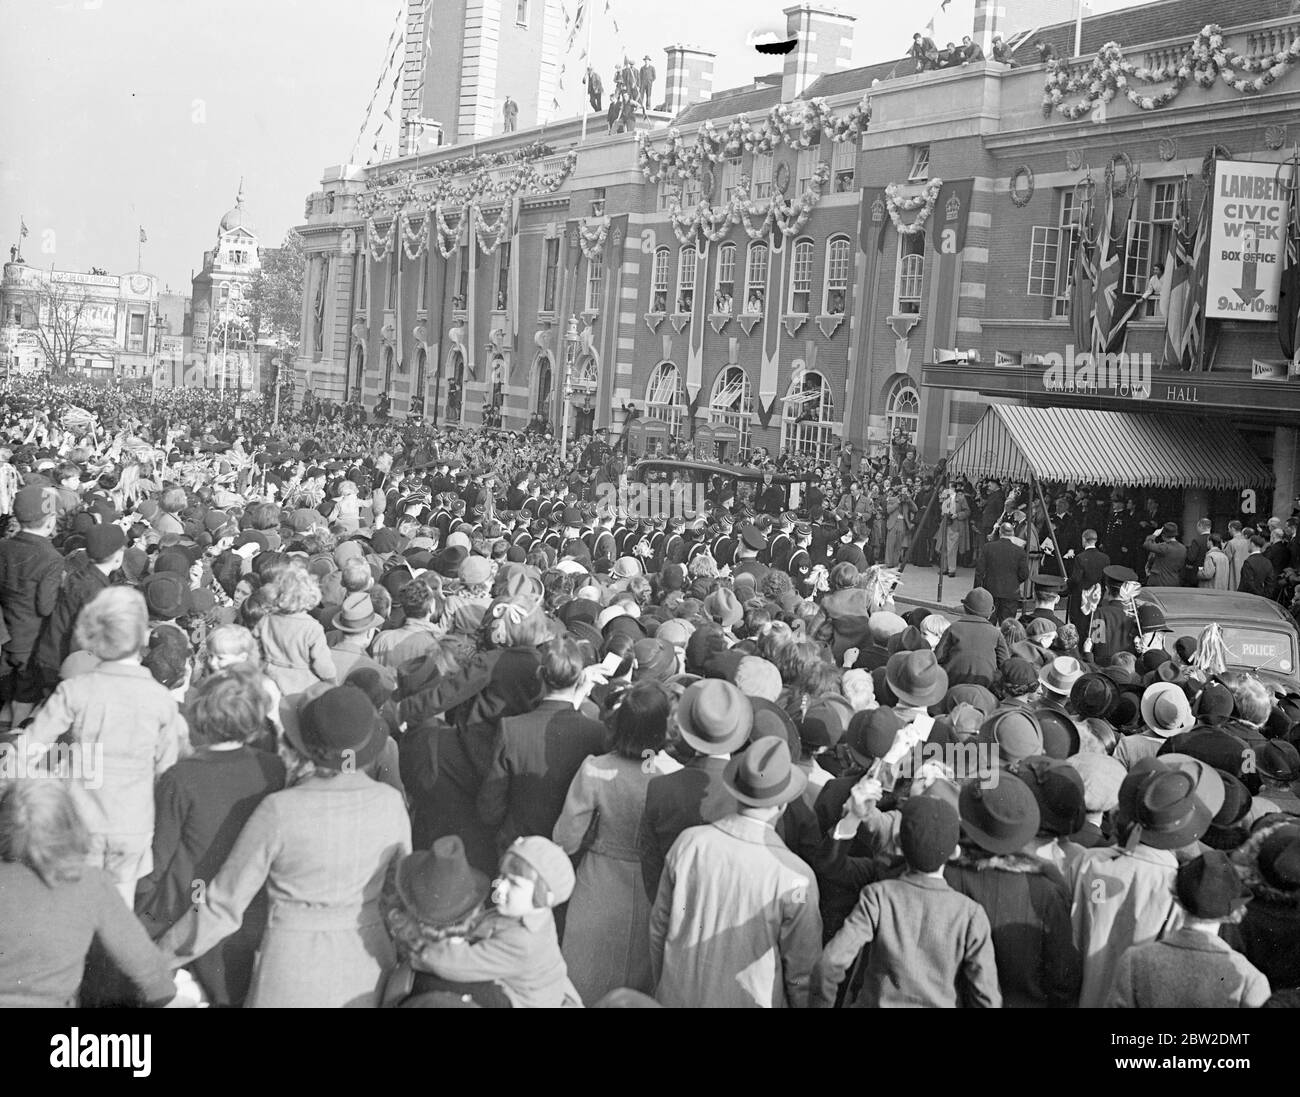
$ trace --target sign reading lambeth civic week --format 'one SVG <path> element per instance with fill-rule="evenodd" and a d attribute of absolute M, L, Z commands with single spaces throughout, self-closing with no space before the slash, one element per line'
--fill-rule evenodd
<path fill-rule="evenodd" d="M 1278 320 L 1278 295 L 1286 235 L 1287 195 L 1294 168 L 1273 163 L 1217 161 L 1209 242 L 1210 252 L 1205 304 L 1207 317 L 1268 321 Z"/>

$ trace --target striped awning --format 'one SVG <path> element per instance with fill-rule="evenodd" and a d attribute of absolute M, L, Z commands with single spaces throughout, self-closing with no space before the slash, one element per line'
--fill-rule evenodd
<path fill-rule="evenodd" d="M 1088 409 L 991 405 L 950 457 L 947 469 L 974 479 L 990 476 L 1027 482 L 1032 476 L 1044 480 L 1130 487 L 1195 488 L 1220 491 L 1267 487 L 1274 481 L 1272 473 L 1251 450 L 1239 433 L 1225 422 L 1151 413 L 1112 412 Z"/>

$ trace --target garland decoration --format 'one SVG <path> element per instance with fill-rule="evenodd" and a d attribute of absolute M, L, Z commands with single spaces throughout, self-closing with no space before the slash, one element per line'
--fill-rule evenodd
<path fill-rule="evenodd" d="M 412 220 L 403 216 L 402 221 L 402 232 L 403 250 L 408 260 L 416 261 L 428 251 L 429 239 L 428 229 L 429 225 L 427 213 L 424 218 L 415 223 L 414 230 Z"/>
<path fill-rule="evenodd" d="M 788 238 L 802 231 L 814 207 L 818 204 L 831 173 L 828 165 L 822 163 L 815 169 L 811 182 L 802 194 L 792 199 L 778 193 L 764 199 L 752 199 L 749 193 L 749 180 L 742 176 L 732 197 L 720 206 L 712 207 L 706 199 L 685 210 L 675 199 L 669 210 L 669 217 L 674 233 L 682 245 L 694 245 L 699 234 L 712 243 L 720 241 L 733 225 L 740 224 L 750 239 L 758 241 L 775 231 Z"/>
<path fill-rule="evenodd" d="M 939 192 L 943 185 L 943 179 L 936 178 L 927 182 L 922 192 L 913 196 L 903 196 L 897 184 L 890 183 L 885 190 L 885 204 L 891 221 L 895 229 L 902 235 L 914 235 L 923 231 L 925 224 L 933 213 Z M 906 223 L 902 221 L 900 213 L 919 211 L 913 221 Z"/>
<path fill-rule="evenodd" d="M 748 153 L 767 154 L 783 145 L 799 151 L 813 147 L 825 136 L 835 143 L 857 139 L 868 130 L 872 111 L 870 96 L 865 97 L 845 116 L 836 116 L 823 97 L 773 106 L 762 123 L 754 125 L 743 115 L 739 115 L 721 129 L 710 120 L 703 121 L 692 140 L 684 139 L 677 128 L 670 128 L 662 152 L 654 149 L 647 134 L 637 133 L 638 163 L 647 181 L 699 179 L 701 169 L 707 162 L 718 163 Z"/>
<path fill-rule="evenodd" d="M 594 228 L 585 217 L 579 223 L 580 245 L 581 252 L 589 262 L 594 262 L 603 251 L 611 220 L 607 217 L 594 218 Z"/>
<path fill-rule="evenodd" d="M 1012 202 L 1017 208 L 1025 208 L 1032 199 L 1035 187 L 1034 175 L 1030 166 L 1022 164 L 1013 171 L 1009 181 L 1009 195 Z M 1023 190 L 1021 182 L 1023 178 Z"/>
<path fill-rule="evenodd" d="M 1149 111 L 1165 108 L 1193 81 L 1203 89 L 1210 89 L 1219 80 L 1240 94 L 1258 95 L 1288 73 L 1300 60 L 1300 38 L 1287 47 L 1261 57 L 1249 58 L 1225 43 L 1221 26 L 1209 23 L 1199 32 L 1179 58 L 1171 64 L 1153 69 L 1138 66 L 1126 59 L 1117 41 L 1104 44 L 1087 68 L 1074 75 L 1065 59 L 1057 58 L 1047 61 L 1042 108 L 1045 118 L 1055 109 L 1070 121 L 1089 115 L 1097 103 L 1109 103 L 1121 92 L 1138 110 Z M 1167 85 L 1154 94 L 1144 94 L 1139 85 Z M 1082 93 L 1082 99 L 1068 104 L 1066 97 Z"/>
<path fill-rule="evenodd" d="M 495 225 L 489 225 L 480 208 L 475 204 L 471 209 L 471 220 L 481 253 L 491 256 L 509 233 L 509 220 L 505 206 L 499 212 Z"/>
<path fill-rule="evenodd" d="M 432 213 L 434 218 L 437 250 L 444 260 L 449 260 L 459 246 L 461 235 L 461 226 L 467 222 L 467 213 L 463 212 L 455 229 L 448 225 L 444 215 L 442 205 L 438 204 L 434 206 Z"/>
<path fill-rule="evenodd" d="M 468 155 L 449 161 L 442 161 L 417 169 L 395 169 L 366 179 L 366 190 L 384 189 L 411 181 L 434 180 L 473 172 L 477 173 L 511 165 L 528 163 L 551 156 L 555 150 L 539 141 L 518 148 L 496 153 Z"/>
<path fill-rule="evenodd" d="M 1123 197 L 1130 193 L 1136 195 L 1138 185 L 1140 181 L 1140 174 L 1135 169 L 1132 158 L 1126 153 L 1122 151 L 1110 157 L 1106 165 L 1105 174 L 1110 183 L 1112 196 Z M 1116 167 L 1122 164 L 1124 170 L 1123 183 L 1117 182 Z"/>
<path fill-rule="evenodd" d="M 389 221 L 387 228 L 380 233 L 373 218 L 368 220 L 366 226 L 366 241 L 367 251 L 374 263 L 384 262 L 396 244 L 397 238 L 397 219 L 395 215 Z"/>

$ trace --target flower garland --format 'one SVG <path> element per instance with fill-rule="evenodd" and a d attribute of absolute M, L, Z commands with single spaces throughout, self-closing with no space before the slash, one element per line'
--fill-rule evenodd
<path fill-rule="evenodd" d="M 503 207 L 499 214 L 495 225 L 489 225 L 480 208 L 476 205 L 471 207 L 471 217 L 480 251 L 486 255 L 494 254 L 509 231 L 509 221 L 506 208 Z M 485 242 L 485 237 L 491 237 L 491 245 Z"/>
<path fill-rule="evenodd" d="M 1138 66 L 1125 58 L 1118 42 L 1106 42 L 1086 69 L 1077 75 L 1071 74 L 1067 61 L 1058 58 L 1047 61 L 1043 105 L 1044 116 L 1049 116 L 1054 108 L 1071 121 L 1089 114 L 1097 103 L 1109 103 L 1121 92 L 1139 110 L 1150 111 L 1167 107 L 1191 81 L 1208 90 L 1219 80 L 1241 94 L 1259 94 L 1289 72 L 1300 60 L 1300 39 L 1285 48 L 1258 58 L 1248 58 L 1225 43 L 1220 25 L 1205 25 L 1174 64 L 1153 69 Z M 1168 84 L 1154 95 L 1143 94 L 1135 85 Z M 1066 96 L 1082 93 L 1082 98 L 1076 103 L 1065 103 Z"/>
<path fill-rule="evenodd" d="M 637 134 L 638 163 L 647 181 L 656 183 L 663 179 L 674 180 L 696 178 L 705 162 L 719 163 L 747 152 L 763 154 L 772 152 L 783 144 L 794 149 L 807 149 L 818 143 L 823 135 L 836 143 L 857 138 L 867 131 L 872 113 L 870 98 L 865 96 L 846 116 L 835 116 L 825 98 L 777 104 L 770 109 L 764 122 L 756 126 L 741 114 L 720 130 L 710 119 L 702 122 L 693 140 L 684 139 L 676 128 L 670 129 L 662 152 L 655 151 L 646 133 Z"/>
<path fill-rule="evenodd" d="M 694 244 L 700 234 L 711 243 L 718 243 L 733 225 L 740 224 L 751 240 L 760 240 L 775 231 L 786 237 L 797 235 L 805 226 L 813 208 L 819 203 L 824 188 L 830 177 L 830 168 L 822 163 L 815 171 L 809 187 L 792 201 L 777 193 L 769 199 L 750 199 L 747 187 L 738 187 L 727 202 L 714 208 L 705 199 L 686 211 L 675 201 L 669 211 L 670 224 L 680 243 L 687 246 Z M 761 218 L 756 225 L 753 218 L 761 214 Z"/>
<path fill-rule="evenodd" d="M 543 172 L 533 163 L 522 164 L 506 176 L 498 178 L 493 169 L 484 168 L 469 179 L 457 182 L 450 175 L 442 174 L 432 179 L 432 187 L 421 184 L 409 173 L 397 186 L 384 190 L 373 190 L 358 197 L 358 209 L 362 217 L 369 218 L 411 208 L 410 212 L 417 213 L 426 211 L 437 204 L 466 205 L 479 201 L 508 201 L 518 193 L 539 194 L 551 193 L 559 189 L 576 166 L 578 152 L 575 148 L 567 153 L 555 171 Z"/>
<path fill-rule="evenodd" d="M 395 215 L 390 221 L 387 228 L 380 234 L 373 218 L 368 220 L 366 226 L 366 237 L 367 251 L 373 262 L 384 262 L 396 244 L 397 236 L 397 219 Z"/>
<path fill-rule="evenodd" d="M 887 211 L 894 227 L 901 235 L 914 235 L 921 232 L 934 210 L 939 192 L 943 185 L 943 179 L 936 178 L 928 181 L 921 193 L 910 197 L 901 194 L 898 185 L 890 183 L 885 190 L 885 202 Z M 919 211 L 914 219 L 909 223 L 904 223 L 901 218 L 901 212 Z"/>
<path fill-rule="evenodd" d="M 585 218 L 579 222 L 580 248 L 582 253 L 589 262 L 594 262 L 603 251 L 610 224 L 609 217 L 600 217 L 595 220 L 595 227 L 591 228 Z"/>
<path fill-rule="evenodd" d="M 453 230 L 446 222 L 441 204 L 433 206 L 437 250 L 444 260 L 449 260 L 459 246 L 461 235 L 461 225 L 466 223 L 467 213 L 462 213 L 457 227 Z"/>
<path fill-rule="evenodd" d="M 368 179 L 365 185 L 367 190 L 380 189 L 415 181 L 420 181 L 465 174 L 471 172 L 482 172 L 516 163 L 526 163 L 545 158 L 554 154 L 554 148 L 536 140 L 528 145 L 502 152 L 462 156 L 453 160 L 439 162 L 422 168 L 393 170 Z"/>
<path fill-rule="evenodd" d="M 418 227 L 412 230 L 412 221 L 406 217 L 402 217 L 402 230 L 403 250 L 408 260 L 415 261 L 425 254 L 429 246 L 428 219 L 427 213 L 418 223 Z"/>

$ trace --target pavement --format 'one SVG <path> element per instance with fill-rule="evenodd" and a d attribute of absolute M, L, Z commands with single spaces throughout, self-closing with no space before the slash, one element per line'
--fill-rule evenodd
<path fill-rule="evenodd" d="M 938 613 L 942 613 L 952 619 L 963 614 L 961 601 L 974 585 L 974 568 L 959 568 L 956 577 L 944 576 L 935 568 L 919 568 L 911 564 L 902 573 L 900 585 L 894 590 L 895 603 L 909 608 L 922 607 Z"/>

